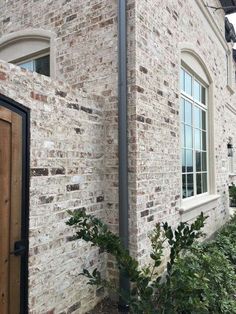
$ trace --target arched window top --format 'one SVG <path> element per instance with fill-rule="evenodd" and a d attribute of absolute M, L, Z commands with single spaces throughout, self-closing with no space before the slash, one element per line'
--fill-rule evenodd
<path fill-rule="evenodd" d="M 36 54 L 41 53 L 45 53 L 49 52 L 50 48 L 50 41 L 48 40 L 44 40 L 37 38 L 22 38 L 11 42 L 2 46 L 0 46 L 0 59 L 1 59 L 8 62 L 16 62 L 20 61 L 26 57 L 35 55 Z"/>
<path fill-rule="evenodd" d="M 185 48 L 181 49 L 181 64 L 187 69 L 191 70 L 198 79 L 204 83 L 209 86 L 212 82 L 210 73 L 203 60 L 204 59 L 192 49 L 190 48 Z"/>
<path fill-rule="evenodd" d="M 26 57 L 34 54 L 40 52 L 45 52 L 50 50 L 50 41 L 52 37 L 52 33 L 44 30 L 23 30 L 25 31 L 20 31 L 8 34 L 4 36 L 0 39 L 0 59 L 9 62 L 14 62 Z"/>
<path fill-rule="evenodd" d="M 12 33 L 8 34 L 4 36 L 0 39 L 0 59 L 9 62 L 17 64 L 30 70 L 35 71 L 39 73 L 44 74 L 37 70 L 33 64 L 34 60 L 40 60 L 41 64 L 47 55 L 48 61 L 50 58 L 50 72 L 51 76 L 54 76 L 54 58 L 52 58 L 52 47 L 55 46 L 51 43 L 54 39 L 54 33 L 45 30 L 37 29 L 38 30 L 32 29 L 34 30 L 25 30 Z M 28 67 L 28 62 L 32 62 L 32 66 Z M 22 66 L 27 64 L 27 66 Z M 41 58 L 44 57 L 44 59 Z"/>

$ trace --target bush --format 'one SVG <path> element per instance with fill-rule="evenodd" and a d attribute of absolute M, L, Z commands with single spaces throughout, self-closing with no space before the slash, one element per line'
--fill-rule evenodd
<path fill-rule="evenodd" d="M 236 313 L 236 304 L 234 296 L 236 289 L 236 278 L 234 268 L 223 252 L 218 249 L 214 244 L 210 245 L 196 245 L 182 257 L 177 260 L 175 264 L 172 279 L 172 285 L 171 289 L 172 297 L 171 302 L 174 314 L 175 313 Z"/>
<path fill-rule="evenodd" d="M 76 233 L 73 239 L 83 239 L 88 242 L 115 256 L 119 270 L 128 277 L 132 284 L 131 294 L 126 296 L 122 290 L 117 292 L 130 304 L 130 313 L 141 314 L 151 314 L 197 313 L 201 314 L 208 313 L 236 313 L 236 301 L 235 297 L 236 287 L 235 265 L 236 227 L 236 217 L 220 231 L 215 241 L 204 244 L 195 243 L 195 240 L 201 236 L 201 230 L 206 219 L 202 213 L 193 224 L 181 223 L 174 232 L 167 223 L 161 225 L 157 224 L 150 236 L 152 249 L 150 257 L 153 263 L 144 268 L 140 268 L 138 262 L 130 256 L 128 252 L 122 245 L 118 236 L 109 231 L 108 227 L 98 219 L 82 211 L 70 212 L 72 216 L 66 224 L 76 227 Z M 89 279 L 88 283 L 92 285 L 103 286 L 109 289 L 114 288 L 110 282 L 102 278 L 100 272 L 96 269 L 91 273 L 85 268 L 82 274 Z M 166 266 L 166 275 L 159 274 L 158 269 L 162 262 L 163 248 L 165 240 L 169 243 L 170 251 L 169 261 Z"/>

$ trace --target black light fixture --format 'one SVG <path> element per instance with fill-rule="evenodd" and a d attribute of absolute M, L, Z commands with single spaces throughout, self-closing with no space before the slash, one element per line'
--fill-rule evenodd
<path fill-rule="evenodd" d="M 228 153 L 228 157 L 233 157 L 233 152 L 234 148 L 233 150 L 232 138 L 229 138 L 229 140 L 227 144 Z"/>

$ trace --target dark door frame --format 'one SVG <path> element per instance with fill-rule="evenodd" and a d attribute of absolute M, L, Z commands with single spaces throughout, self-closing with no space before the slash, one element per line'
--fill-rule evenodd
<path fill-rule="evenodd" d="M 21 235 L 21 239 L 25 241 L 26 245 L 26 254 L 21 257 L 21 274 L 20 297 L 20 314 L 28 314 L 28 255 L 29 221 L 29 189 L 30 167 L 30 110 L 24 106 L 5 96 L 0 93 L 0 105 L 18 114 L 22 117 L 22 167 L 22 204 L 21 208 L 22 216 Z"/>

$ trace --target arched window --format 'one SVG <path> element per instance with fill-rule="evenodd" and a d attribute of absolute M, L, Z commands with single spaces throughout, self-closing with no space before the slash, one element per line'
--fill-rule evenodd
<path fill-rule="evenodd" d="M 212 155 L 213 135 L 213 122 L 211 113 L 212 109 L 210 105 L 210 97 L 211 82 L 208 74 L 205 70 L 202 63 L 194 54 L 189 51 L 183 51 L 181 55 L 180 85 L 181 93 L 180 111 L 181 121 L 181 144 L 182 166 L 182 199 L 188 199 L 211 194 L 214 189 L 212 182 L 214 174 L 214 166 L 210 165 L 209 161 Z"/>
<path fill-rule="evenodd" d="M 42 30 L 28 30 L 26 31 L 21 31 L 13 33 L 3 36 L 0 40 L 0 59 L 11 63 L 16 64 L 28 70 L 37 72 L 37 73 L 49 76 L 54 76 L 54 59 L 52 45 L 53 36 L 51 32 L 49 32 Z"/>

